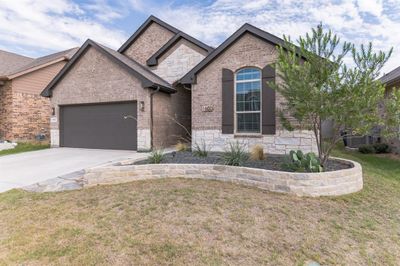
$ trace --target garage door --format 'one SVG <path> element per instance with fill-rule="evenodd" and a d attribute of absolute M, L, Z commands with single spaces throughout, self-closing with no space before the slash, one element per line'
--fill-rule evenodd
<path fill-rule="evenodd" d="M 137 114 L 136 102 L 130 102 L 128 103 L 98 104 L 84 105 L 78 105 L 62 106 L 60 109 L 60 145 L 64 147 L 94 148 L 101 149 L 112 149 L 137 150 L 137 124 L 136 120 Z M 125 118 L 127 116 L 130 118 Z"/>

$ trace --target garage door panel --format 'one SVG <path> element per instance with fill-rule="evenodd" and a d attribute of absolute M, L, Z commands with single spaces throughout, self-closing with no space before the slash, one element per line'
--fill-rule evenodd
<path fill-rule="evenodd" d="M 61 146 L 68 147 L 94 148 L 111 149 L 122 149 L 137 150 L 137 124 L 136 119 L 125 119 L 126 114 L 137 118 L 137 109 L 135 101 L 129 103 L 117 103 L 109 104 L 87 105 L 63 106 L 60 113 L 61 121 Z"/>

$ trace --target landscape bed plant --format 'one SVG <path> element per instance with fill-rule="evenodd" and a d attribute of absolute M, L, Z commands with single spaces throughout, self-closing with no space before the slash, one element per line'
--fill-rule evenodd
<path fill-rule="evenodd" d="M 246 152 L 242 146 L 236 143 L 231 143 L 228 149 L 224 152 L 216 152 L 208 151 L 206 156 L 199 156 L 194 152 L 188 151 L 184 151 L 168 153 L 163 154 L 162 159 L 156 163 L 169 164 L 209 164 L 224 165 L 237 166 L 270 170 L 292 172 L 310 172 L 333 171 L 347 169 L 353 167 L 351 164 L 344 161 L 333 159 L 329 159 L 323 169 L 319 162 L 317 155 L 311 153 L 300 156 L 300 152 L 292 151 L 291 155 L 284 155 L 268 154 L 262 159 L 251 159 L 251 154 Z M 155 158 L 152 156 L 147 159 L 134 162 L 133 164 L 153 164 Z M 299 162 L 294 162 L 289 158 L 293 158 L 294 154 L 300 158 Z M 158 158 L 160 156 L 154 156 Z"/>

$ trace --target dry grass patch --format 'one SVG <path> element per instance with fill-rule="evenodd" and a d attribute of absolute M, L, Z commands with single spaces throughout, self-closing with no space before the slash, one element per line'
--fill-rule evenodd
<path fill-rule="evenodd" d="M 102 186 L 71 192 L 36 194 L 16 190 L 0 194 L 0 264 L 17 264 L 32 265 L 55 264 L 95 265 L 108 264 L 118 265 L 167 264 L 182 265 L 186 264 L 281 265 L 300 265 L 309 260 L 314 260 L 326 265 L 338 264 L 351 265 L 381 264 L 396 265 L 400 263 L 400 166 L 398 161 L 388 161 L 386 166 L 379 162 L 375 164 L 358 155 L 347 155 L 367 165 L 366 187 L 361 193 L 335 198 L 301 198 L 289 195 L 273 193 L 229 183 L 201 180 L 172 179 L 143 181 L 111 186 Z"/>

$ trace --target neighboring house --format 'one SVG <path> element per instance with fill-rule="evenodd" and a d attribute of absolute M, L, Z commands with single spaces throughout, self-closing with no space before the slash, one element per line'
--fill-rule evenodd
<path fill-rule="evenodd" d="M 49 138 L 49 122 L 51 111 L 49 100 L 39 95 L 43 90 L 77 50 L 77 48 L 64 51 L 35 59 L 11 53 L 4 51 L 0 51 L 0 139 L 16 141 L 29 141 L 34 140 L 40 136 Z"/>
<path fill-rule="evenodd" d="M 400 67 L 397 67 L 397 68 L 393 70 L 387 74 L 381 77 L 380 80 L 386 87 L 386 97 L 390 97 L 391 92 L 395 89 L 399 89 L 400 87 Z M 393 151 L 399 153 L 400 153 L 400 124 L 399 127 L 399 135 L 389 140 L 389 144 L 390 144 Z"/>
<path fill-rule="evenodd" d="M 237 140 L 246 144 L 263 144 L 267 153 L 286 153 L 292 149 L 301 149 L 305 151 L 316 151 L 315 139 L 311 131 L 295 131 L 291 132 L 284 130 L 277 116 L 280 105 L 284 103 L 284 98 L 267 86 L 267 81 L 281 82 L 271 66 L 277 58 L 277 45 L 284 41 L 247 23 L 215 49 L 180 31 L 152 15 L 117 51 L 108 48 L 89 39 L 41 94 L 50 98 L 54 113 L 51 122 L 51 146 L 145 150 L 173 145 L 183 137 L 187 137 L 185 128 L 191 132 L 192 144 L 206 144 L 208 148 L 215 150 L 223 150 L 229 142 Z"/>

